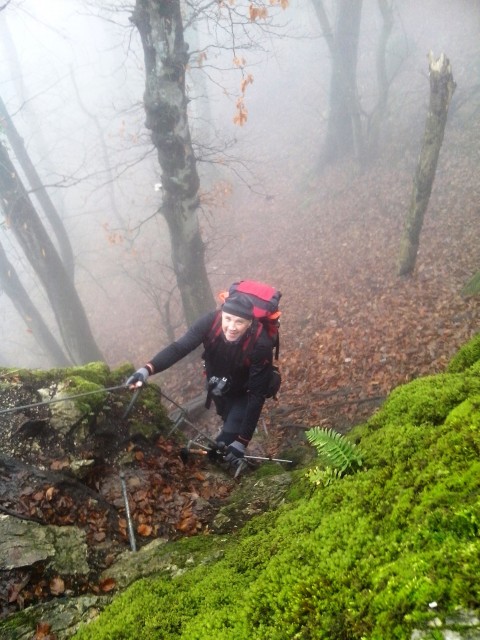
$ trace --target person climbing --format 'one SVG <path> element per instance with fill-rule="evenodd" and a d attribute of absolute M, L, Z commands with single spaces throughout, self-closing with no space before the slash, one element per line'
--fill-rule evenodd
<path fill-rule="evenodd" d="M 253 302 L 247 294 L 235 291 L 225 299 L 220 309 L 206 314 L 194 323 L 183 336 L 160 351 L 149 361 L 128 378 L 126 383 L 132 390 L 145 384 L 150 376 L 165 371 L 203 343 L 204 349 L 203 355 L 207 387 L 207 408 L 214 402 L 217 412 L 224 424 L 215 440 L 218 451 L 224 455 L 225 462 L 235 468 L 241 465 L 247 448 L 254 433 L 266 398 L 274 396 L 278 390 L 280 379 L 277 368 L 273 366 L 273 351 L 276 343 L 263 323 L 255 317 Z"/>

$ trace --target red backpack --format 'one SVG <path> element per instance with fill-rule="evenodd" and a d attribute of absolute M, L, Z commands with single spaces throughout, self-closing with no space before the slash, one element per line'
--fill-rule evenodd
<path fill-rule="evenodd" d="M 251 299 L 254 309 L 254 317 L 258 322 L 256 331 L 244 345 L 244 349 L 246 357 L 251 351 L 263 328 L 265 328 L 272 341 L 272 346 L 275 350 L 275 359 L 278 360 L 279 352 L 279 320 L 281 313 L 279 310 L 279 302 L 282 295 L 280 291 L 269 285 L 259 282 L 251 280 L 242 280 L 231 285 L 228 291 L 223 292 L 219 294 L 219 298 L 222 303 L 231 295 L 238 292 L 246 295 Z M 211 328 L 208 341 L 212 342 L 221 334 L 221 314 L 218 314 Z"/>

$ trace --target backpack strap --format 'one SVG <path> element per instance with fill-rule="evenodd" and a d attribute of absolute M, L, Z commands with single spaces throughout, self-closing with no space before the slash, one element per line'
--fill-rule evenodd
<path fill-rule="evenodd" d="M 222 330 L 222 314 L 221 310 L 218 310 L 214 318 L 213 322 L 209 331 L 206 337 L 204 344 L 205 348 L 207 348 L 214 344 L 221 334 Z"/>
<path fill-rule="evenodd" d="M 262 323 L 254 318 L 250 332 L 245 341 L 242 348 L 243 359 L 243 363 L 246 367 L 250 365 L 250 356 L 257 341 L 262 331 L 263 327 Z"/>
<path fill-rule="evenodd" d="M 280 341 L 279 337 L 279 333 L 277 330 L 277 332 L 274 345 L 274 354 L 275 360 L 277 360 L 278 362 L 279 357 Z"/>

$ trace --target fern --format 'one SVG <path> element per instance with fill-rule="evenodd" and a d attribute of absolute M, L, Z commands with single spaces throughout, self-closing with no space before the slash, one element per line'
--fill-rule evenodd
<path fill-rule="evenodd" d="M 326 429 L 318 427 L 314 427 L 306 432 L 306 436 L 309 442 L 316 448 L 318 456 L 323 467 L 323 473 L 318 467 L 312 471 L 308 476 L 311 481 L 316 484 L 320 483 L 324 484 L 327 478 L 327 485 L 332 479 L 340 477 L 351 471 L 355 470 L 362 465 L 362 460 L 360 454 L 357 449 L 356 445 L 347 440 L 343 435 L 331 429 Z"/>
<path fill-rule="evenodd" d="M 307 479 L 313 484 L 320 486 L 328 486 L 334 481 L 341 477 L 341 472 L 331 467 L 321 468 L 317 466 L 315 468 L 309 469 L 306 475 Z"/>

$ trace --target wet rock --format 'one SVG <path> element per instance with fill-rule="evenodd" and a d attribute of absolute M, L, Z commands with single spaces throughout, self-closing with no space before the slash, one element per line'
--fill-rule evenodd
<path fill-rule="evenodd" d="M 212 523 L 212 530 L 216 533 L 229 533 L 240 527 L 254 516 L 276 508 L 282 503 L 292 482 L 291 474 L 286 473 L 279 474 L 258 479 L 254 476 L 245 477 L 240 488 L 233 493 L 228 503 L 220 509 Z"/>
<path fill-rule="evenodd" d="M 33 606 L 7 618 L 0 623 L 0 640 L 32 640 L 35 636 L 39 625 L 44 625 L 57 640 L 64 640 L 73 636 L 80 624 L 84 624 L 95 617 L 111 602 L 112 596 L 108 595 L 100 596 L 86 595 L 74 598 L 51 601 L 47 603 Z"/>
<path fill-rule="evenodd" d="M 76 527 L 61 527 L 50 525 L 46 526 L 34 522 L 23 520 L 6 515 L 0 515 L 0 570 L 8 570 L 31 566 L 37 563 L 45 563 L 53 570 L 61 574 L 76 575 L 89 573 L 89 568 L 87 561 L 87 547 L 85 533 Z"/>

